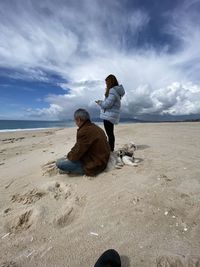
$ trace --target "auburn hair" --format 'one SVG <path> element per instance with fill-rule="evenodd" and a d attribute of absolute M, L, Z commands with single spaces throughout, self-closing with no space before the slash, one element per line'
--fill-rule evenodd
<path fill-rule="evenodd" d="M 113 74 L 111 74 L 107 76 L 105 80 L 107 85 L 106 91 L 105 93 L 105 97 L 108 97 L 110 89 L 114 87 L 115 86 L 119 85 L 119 84 L 116 78 Z"/>

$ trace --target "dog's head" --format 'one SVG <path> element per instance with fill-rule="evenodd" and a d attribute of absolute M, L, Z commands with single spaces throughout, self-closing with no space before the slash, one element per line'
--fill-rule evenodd
<path fill-rule="evenodd" d="M 134 142 L 131 142 L 127 144 L 129 150 L 130 149 L 131 151 L 135 151 L 137 148 Z"/>
<path fill-rule="evenodd" d="M 125 155 L 132 157 L 134 157 L 134 152 L 136 149 L 136 145 L 132 142 L 125 144 L 122 149 L 124 152 L 125 150 Z"/>

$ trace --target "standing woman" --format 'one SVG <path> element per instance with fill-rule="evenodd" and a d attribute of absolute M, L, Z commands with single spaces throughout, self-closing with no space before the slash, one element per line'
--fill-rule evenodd
<path fill-rule="evenodd" d="M 124 95 L 125 93 L 123 86 L 118 84 L 118 82 L 115 76 L 111 74 L 105 79 L 106 85 L 105 99 L 103 101 L 101 100 L 96 101 L 96 102 L 101 108 L 100 118 L 103 119 L 104 126 L 108 139 L 111 150 L 112 151 L 114 151 L 115 142 L 114 129 L 114 124 L 118 124 L 119 122 L 120 115 L 121 99 Z"/>

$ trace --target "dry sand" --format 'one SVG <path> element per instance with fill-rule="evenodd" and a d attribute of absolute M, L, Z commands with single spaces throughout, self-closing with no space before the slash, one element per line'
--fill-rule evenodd
<path fill-rule="evenodd" d="M 136 158 L 141 159 L 137 167 L 125 166 L 121 169 L 114 169 L 109 172 L 101 174 L 94 178 L 78 176 L 70 177 L 66 174 L 50 173 L 45 173 L 46 168 L 45 164 L 66 154 L 75 142 L 76 128 L 4 133 L 0 133 L 0 266 L 31 267 L 39 266 L 92 267 L 97 259 L 106 249 L 112 248 L 117 249 L 122 258 L 122 267 L 137 266 L 145 267 L 158 266 L 186 266 L 195 267 L 200 266 L 200 194 L 200 123 L 122 124 L 116 127 L 116 149 L 133 140 L 137 144 Z"/>

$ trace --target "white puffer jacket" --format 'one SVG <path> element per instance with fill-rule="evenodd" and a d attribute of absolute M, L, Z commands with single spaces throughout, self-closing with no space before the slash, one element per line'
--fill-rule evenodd
<path fill-rule="evenodd" d="M 117 85 L 119 86 L 114 86 L 114 87 L 110 89 L 108 97 L 103 100 L 105 101 L 100 101 L 99 104 L 101 108 L 100 118 L 104 120 L 107 120 L 114 124 L 118 124 L 119 122 L 120 117 L 121 99 L 124 96 L 125 92 L 125 91 L 122 85 Z"/>

